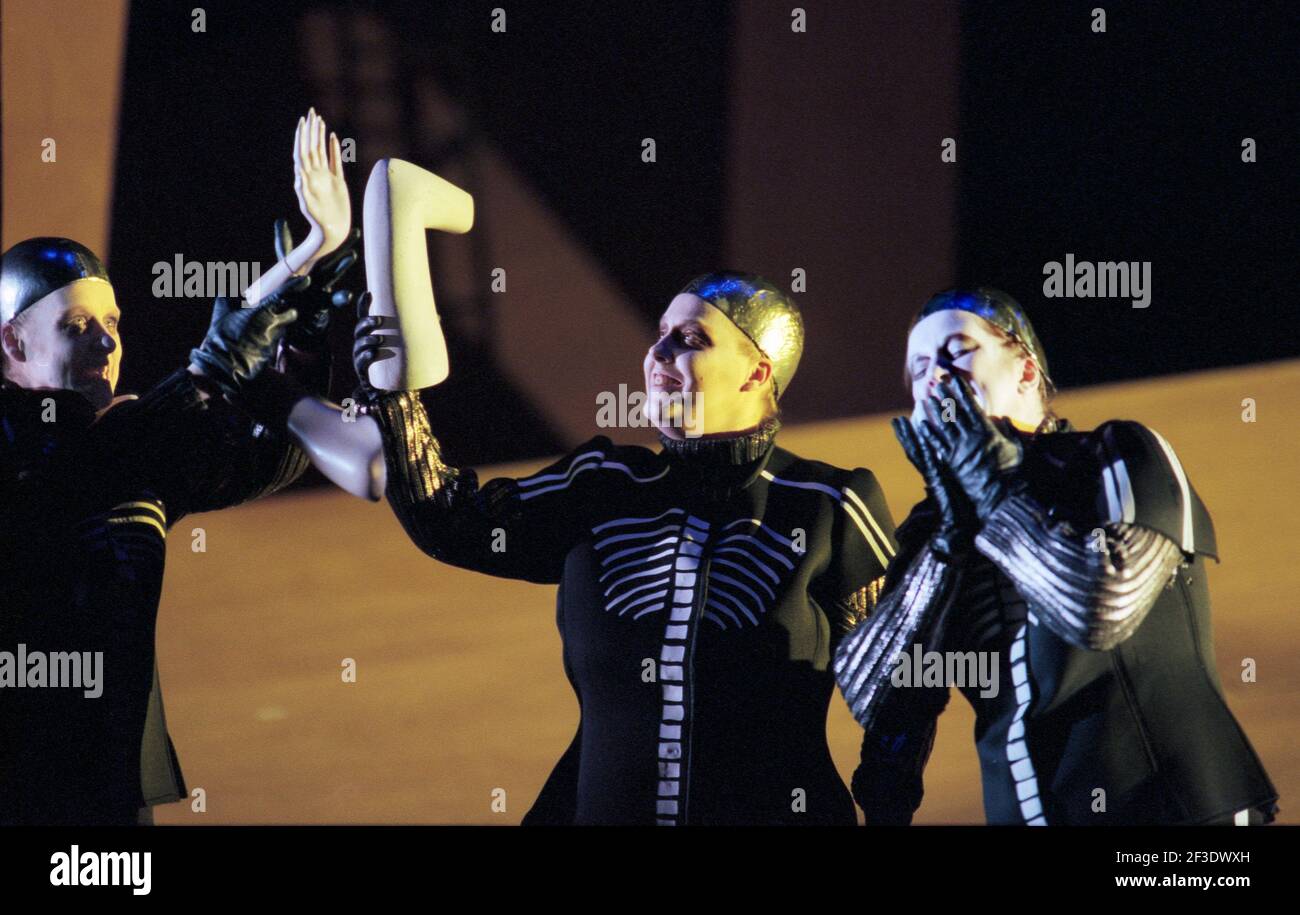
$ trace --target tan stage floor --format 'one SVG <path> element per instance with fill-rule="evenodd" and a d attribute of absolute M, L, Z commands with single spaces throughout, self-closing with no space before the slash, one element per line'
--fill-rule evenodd
<path fill-rule="evenodd" d="M 441 566 L 412 546 L 384 503 L 372 505 L 332 490 L 290 495 L 229 511 L 184 519 L 173 531 L 159 629 L 159 653 L 169 721 L 190 787 L 205 792 L 206 813 L 181 803 L 156 809 L 158 823 L 518 823 L 574 733 L 577 705 L 562 671 L 552 588 L 500 580 Z M 1230 702 L 1282 794 L 1282 822 L 1299 822 L 1300 758 L 1295 746 L 1300 715 L 1300 563 L 1294 551 L 1300 543 L 1300 360 L 1077 391 L 1060 396 L 1057 411 L 1085 429 L 1111 418 L 1139 419 L 1168 438 L 1214 518 L 1223 563 L 1210 566 L 1218 666 Z M 867 465 L 878 475 L 897 523 L 921 496 L 920 482 L 894 441 L 885 415 L 786 429 L 780 439 L 786 449 L 843 466 Z M 929 768 L 919 823 L 982 823 L 981 797 L 970 707 L 954 693 Z M 831 746 L 846 782 L 855 763 L 860 733 L 837 694 L 828 727 Z M 543 462 L 479 470 L 483 477 L 530 472 Z M 1245 658 L 1256 661 L 1257 683 L 1243 683 L 1240 671 Z M 207 552 L 191 552 L 192 529 L 206 530 Z M 345 658 L 356 661 L 357 682 L 344 683 L 340 674 Z M 1258 421 L 1242 422 L 1243 399 L 1254 400 Z M 495 813 L 492 801 L 504 792 L 505 810 Z"/>

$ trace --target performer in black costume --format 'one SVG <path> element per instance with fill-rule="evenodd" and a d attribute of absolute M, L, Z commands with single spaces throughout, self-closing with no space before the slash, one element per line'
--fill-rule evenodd
<path fill-rule="evenodd" d="M 0 260 L 0 330 L 3 334 L 4 370 L 0 396 L 0 649 L 13 659 L 0 668 L 0 823 L 151 823 L 150 806 L 178 800 L 188 792 L 167 730 L 155 656 L 155 626 L 162 583 L 166 534 L 182 516 L 257 499 L 294 481 L 307 466 L 306 456 L 282 434 L 283 410 L 299 387 L 267 366 L 289 370 L 301 385 L 323 392 L 329 381 L 329 353 L 324 343 L 334 279 L 356 256 L 342 253 L 315 270 L 316 289 L 297 279 L 252 309 L 217 299 L 210 328 L 189 362 L 141 397 L 113 397 L 122 353 L 117 303 L 104 266 L 90 250 L 66 238 L 34 238 L 14 245 Z M 17 659 L 57 653 L 102 653 L 102 694 L 91 698 L 81 689 L 31 686 Z"/>
<path fill-rule="evenodd" d="M 1212 522 L 1170 444 L 1137 421 L 1113 420 L 1088 433 L 1076 430 L 1047 407 L 1052 390 L 1045 354 L 1018 302 L 995 289 L 941 292 L 920 310 L 909 337 L 907 377 L 917 406 L 913 421 L 895 419 L 895 433 L 927 484 L 927 497 L 898 529 L 899 548 L 875 614 L 840 645 L 834 664 L 838 681 L 872 748 L 853 780 L 870 822 L 908 823 L 922 796 L 922 772 L 949 689 L 895 678 L 895 658 L 919 645 L 926 651 L 998 652 L 1000 680 L 996 695 L 985 697 L 975 684 L 958 684 L 974 708 L 986 814 L 990 824 L 1185 824 L 1270 822 L 1278 794 L 1225 701 L 1214 661 L 1205 557 L 1218 558 Z"/>
<path fill-rule="evenodd" d="M 829 663 L 840 637 L 870 608 L 894 548 L 892 523 L 880 488 L 868 469 L 845 470 L 796 456 L 774 444 L 780 423 L 775 401 L 790 383 L 802 350 L 803 324 L 795 305 L 780 290 L 756 276 L 727 273 L 699 277 L 670 303 L 644 365 L 647 394 L 676 407 L 655 412 L 663 450 L 618 445 L 598 435 L 535 475 L 479 484 L 473 471 L 447 465 L 416 393 L 368 394 L 384 434 L 390 504 L 416 545 L 443 562 L 499 576 L 559 585 L 557 619 L 564 646 L 564 665 L 582 711 L 577 733 L 524 820 L 524 824 L 855 824 L 853 801 L 830 757 L 825 736 L 827 707 L 835 686 Z M 381 342 L 382 318 L 364 317 L 357 327 L 356 366 L 363 380 Z M 681 408 L 691 396 L 704 400 L 703 436 L 692 437 L 681 427 Z"/>

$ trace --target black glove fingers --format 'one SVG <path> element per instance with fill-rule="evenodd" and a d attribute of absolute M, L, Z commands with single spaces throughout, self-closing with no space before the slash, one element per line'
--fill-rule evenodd
<path fill-rule="evenodd" d="M 364 336 L 357 338 L 353 349 L 354 357 L 358 357 L 365 353 L 378 353 L 386 344 L 384 336 Z"/>
<path fill-rule="evenodd" d="M 362 318 L 357 322 L 353 336 L 358 338 L 372 333 L 376 330 L 383 328 L 383 316 L 376 315 Z"/>
<path fill-rule="evenodd" d="M 909 420 L 904 417 L 896 417 L 890 422 L 896 437 L 906 456 L 916 469 L 925 476 L 925 469 L 919 443 L 916 432 Z"/>
<path fill-rule="evenodd" d="M 357 315 L 358 321 L 366 319 L 369 315 L 369 310 L 372 299 L 372 295 L 369 290 L 365 290 L 357 299 Z"/>
<path fill-rule="evenodd" d="M 219 296 L 214 299 L 212 316 L 210 322 L 210 329 L 218 326 L 232 310 L 234 310 L 228 298 L 224 296 Z"/>
<path fill-rule="evenodd" d="M 320 288 L 327 293 L 333 291 L 334 287 L 344 276 L 357 260 L 356 252 L 348 252 L 330 271 L 324 274 L 326 278 Z"/>
<path fill-rule="evenodd" d="M 294 276 L 265 299 L 258 307 L 263 308 L 268 308 L 274 311 L 282 311 L 292 307 L 291 302 L 294 295 L 307 289 L 311 284 L 311 279 L 309 275 Z"/>
<path fill-rule="evenodd" d="M 957 403 L 950 389 L 941 384 L 932 396 L 933 406 L 938 421 L 937 425 L 925 423 L 936 436 L 935 444 L 939 453 L 946 454 L 955 446 L 960 436 L 960 422 Z M 949 409 L 944 400 L 950 400 L 953 405 L 951 418 L 945 419 L 945 412 Z"/>
<path fill-rule="evenodd" d="M 368 348 L 364 349 L 359 349 L 354 355 L 354 367 L 359 378 L 363 380 L 368 377 L 368 370 L 371 364 L 377 360 L 379 356 L 378 348 Z"/>
<path fill-rule="evenodd" d="M 944 466 L 941 457 L 941 452 L 934 447 L 929 441 L 916 434 L 918 451 L 923 474 L 928 484 L 932 486 L 939 486 L 943 477 L 942 470 Z"/>
<path fill-rule="evenodd" d="M 349 251 L 336 260 L 331 266 L 320 269 L 319 274 L 324 278 L 320 288 L 326 292 L 332 292 L 334 288 L 357 261 L 357 254 L 353 251 Z"/>
<path fill-rule="evenodd" d="M 974 388 L 968 380 L 961 376 L 953 375 L 953 381 L 956 398 L 958 415 L 964 428 L 971 430 L 977 430 L 988 425 L 988 420 L 975 395 Z"/>
<path fill-rule="evenodd" d="M 919 436 L 933 456 L 936 462 L 948 462 L 950 455 L 950 451 L 946 440 L 941 438 L 938 432 L 934 431 L 928 422 L 923 421 L 917 429 Z"/>

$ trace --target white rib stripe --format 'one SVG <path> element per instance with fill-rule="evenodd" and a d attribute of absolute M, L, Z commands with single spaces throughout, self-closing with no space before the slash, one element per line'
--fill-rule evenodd
<path fill-rule="evenodd" d="M 599 451 L 592 451 L 576 456 L 564 473 L 541 474 L 520 478 L 517 482 L 521 488 L 527 488 L 545 482 L 556 480 L 570 480 L 577 470 L 578 466 L 584 463 L 590 458 L 600 458 L 603 454 Z M 598 466 L 598 460 L 589 466 Z"/>
<path fill-rule="evenodd" d="M 720 544 L 739 541 L 752 543 L 765 553 L 785 565 L 788 570 L 794 570 L 794 565 L 792 561 L 769 547 L 753 536 L 744 534 L 734 534 L 719 541 Z"/>
<path fill-rule="evenodd" d="M 661 519 L 669 515 L 678 514 L 684 514 L 683 510 L 678 508 L 670 508 L 659 515 L 652 517 L 629 517 L 616 519 L 605 522 L 591 529 L 594 535 L 609 527 L 633 523 L 652 523 Z"/>
<path fill-rule="evenodd" d="M 838 502 L 843 502 L 840 492 L 833 488 L 820 483 L 792 481 L 777 477 L 765 469 L 759 474 L 770 482 L 791 487 L 819 491 L 833 498 Z"/>
<path fill-rule="evenodd" d="M 516 481 L 520 487 L 531 486 L 546 480 L 563 479 L 563 482 L 533 490 L 520 492 L 520 500 L 526 500 L 542 494 L 568 488 L 577 475 L 587 470 L 603 468 L 618 470 L 628 475 L 634 481 L 640 483 L 654 482 L 662 478 L 668 473 L 670 468 L 666 467 L 658 474 L 648 477 L 638 477 L 627 465 L 617 462 L 603 461 L 578 465 L 578 461 L 585 455 L 576 459 L 567 474 L 552 474 Z"/>

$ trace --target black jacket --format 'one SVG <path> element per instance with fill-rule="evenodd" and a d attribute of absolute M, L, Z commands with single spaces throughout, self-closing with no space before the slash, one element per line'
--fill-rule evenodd
<path fill-rule="evenodd" d="M 102 652 L 102 695 L 89 699 L 81 689 L 6 686 L 0 669 L 0 822 L 132 822 L 140 806 L 178 800 L 187 791 L 166 726 L 156 664 L 154 638 L 168 531 L 186 514 L 222 508 L 262 496 L 293 481 L 308 465 L 302 452 L 217 396 L 203 402 L 192 375 L 181 369 L 141 398 L 114 406 L 97 420 L 91 405 L 78 393 L 0 388 L 0 652 L 89 653 Z"/>
<path fill-rule="evenodd" d="M 864 594 L 880 578 L 893 551 L 893 527 L 881 490 L 868 469 L 842 470 L 768 444 L 757 457 L 719 461 L 715 452 L 690 456 L 615 444 L 599 435 L 537 474 L 478 485 L 473 473 L 443 466 L 415 395 L 388 397 L 384 419 L 390 502 L 415 544 L 440 561 L 494 575 L 559 585 L 557 608 L 564 666 L 581 708 L 578 731 L 523 823 L 528 824 L 856 824 L 853 801 L 833 763 L 826 742 L 826 716 L 835 683 L 828 665 L 836 644 L 861 614 Z"/>
<path fill-rule="evenodd" d="M 1254 807 L 1271 820 L 1278 793 L 1226 703 L 1215 665 L 1205 561 L 1219 555 L 1210 516 L 1169 444 L 1136 421 L 1111 421 L 1090 432 L 1077 432 L 1062 420 L 1061 431 L 1021 437 L 1026 456 L 1020 472 L 1029 485 L 1029 495 L 1051 521 L 1084 537 L 1104 524 L 1129 524 L 1155 530 L 1182 548 L 1183 563 L 1132 635 L 1105 651 L 1068 643 L 1035 615 L 1034 602 L 1019 595 L 1014 568 L 1009 576 L 979 553 L 970 560 L 946 618 L 942 648 L 949 651 L 999 651 L 1001 688 L 996 697 L 981 696 L 979 688 L 961 687 L 974 708 L 988 822 L 1103 825 L 1208 823 Z M 861 789 L 869 794 L 905 781 L 897 773 L 919 774 L 937 716 L 948 700 L 948 687 L 893 689 L 880 740 L 895 740 L 902 751 L 873 773 L 860 773 Z M 929 539 L 937 517 L 928 500 L 917 505 L 898 531 L 900 550 L 886 585 L 886 593 Z"/>

